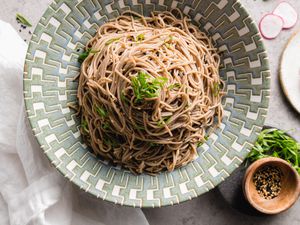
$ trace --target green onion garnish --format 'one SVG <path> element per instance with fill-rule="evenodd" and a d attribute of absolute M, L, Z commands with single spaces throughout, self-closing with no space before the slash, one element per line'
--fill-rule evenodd
<path fill-rule="evenodd" d="M 158 77 L 154 79 L 151 80 L 151 76 L 145 72 L 139 71 L 141 72 L 138 72 L 137 76 L 132 78 L 131 81 L 132 86 L 135 97 L 136 97 L 135 102 L 142 102 L 140 101 L 146 98 L 154 98 L 158 96 L 161 90 L 167 81 L 167 78 L 163 77 Z"/>
<path fill-rule="evenodd" d="M 208 139 L 208 136 L 205 135 L 204 138 L 205 139 L 197 143 L 197 147 L 199 147 L 203 145 L 205 141 L 209 140 Z"/>
<path fill-rule="evenodd" d="M 136 38 L 137 43 L 139 41 L 143 41 L 145 39 L 145 35 L 143 33 L 139 34 Z"/>
<path fill-rule="evenodd" d="M 105 122 L 106 123 L 102 123 L 102 125 L 101 125 L 104 130 L 106 130 L 110 127 L 109 123 Z"/>
<path fill-rule="evenodd" d="M 16 15 L 16 19 L 22 24 L 29 27 L 32 27 L 31 23 L 23 16 L 21 14 L 17 13 Z"/>
<path fill-rule="evenodd" d="M 80 54 L 78 58 L 78 62 L 80 63 L 84 63 L 82 62 L 87 58 L 89 54 L 94 54 L 100 52 L 100 50 L 96 50 L 88 49 L 87 50 Z"/>
<path fill-rule="evenodd" d="M 214 82 L 212 92 L 213 92 L 213 96 L 216 97 L 219 95 L 220 91 L 220 84 L 218 82 Z"/>
<path fill-rule="evenodd" d="M 107 112 L 105 111 L 106 110 L 101 107 L 97 106 L 96 109 L 96 111 L 100 117 L 106 117 L 107 116 Z"/>
<path fill-rule="evenodd" d="M 81 123 L 81 126 L 86 133 L 89 133 L 88 124 L 86 120 L 84 118 Z"/>
<path fill-rule="evenodd" d="M 105 45 L 109 45 L 114 42 L 118 41 L 122 38 L 115 38 L 108 40 L 105 44 Z"/>
<path fill-rule="evenodd" d="M 166 123 L 167 125 L 170 120 L 171 116 L 168 116 L 164 117 L 156 124 L 160 127 L 163 127 Z"/>
<path fill-rule="evenodd" d="M 285 133 L 284 131 L 276 129 L 265 129 L 260 133 L 256 142 L 250 153 L 248 154 L 247 159 L 248 162 L 252 162 L 257 160 L 263 158 L 270 156 L 281 158 L 285 160 L 291 164 L 297 171 L 300 175 L 300 143 L 299 143 Z"/>
<path fill-rule="evenodd" d="M 169 90 L 178 89 L 182 86 L 180 85 L 182 84 L 177 83 L 170 85 L 168 88 Z"/>

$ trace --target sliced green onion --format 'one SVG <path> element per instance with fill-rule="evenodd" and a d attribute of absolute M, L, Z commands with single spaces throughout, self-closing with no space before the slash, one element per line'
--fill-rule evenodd
<path fill-rule="evenodd" d="M 86 133 L 89 133 L 88 124 L 86 120 L 84 118 L 81 123 L 81 126 Z"/>
<path fill-rule="evenodd" d="M 216 97 L 220 94 L 220 86 L 218 82 L 214 82 L 212 91 L 215 98 Z"/>
<path fill-rule="evenodd" d="M 160 91 L 163 87 L 167 81 L 168 79 L 164 77 L 158 77 L 154 79 L 151 80 L 151 76 L 145 72 L 141 71 L 139 72 L 138 72 L 137 76 L 131 79 L 131 83 L 135 97 L 136 97 L 135 102 L 137 103 L 146 98 L 154 98 L 158 96 Z"/>
<path fill-rule="evenodd" d="M 171 116 L 165 116 L 167 117 L 163 117 L 157 124 L 159 127 L 163 127 L 164 125 L 168 124 L 171 118 Z"/>
<path fill-rule="evenodd" d="M 109 123 L 105 122 L 106 123 L 102 123 L 102 125 L 101 125 L 104 130 L 106 130 L 110 127 Z"/>
<path fill-rule="evenodd" d="M 136 38 L 137 43 L 139 41 L 143 41 L 145 39 L 145 35 L 143 33 L 139 34 Z"/>
<path fill-rule="evenodd" d="M 84 63 L 83 62 L 89 55 L 90 54 L 94 54 L 100 52 L 100 50 L 96 50 L 88 49 L 87 50 L 80 54 L 78 58 L 78 62 L 80 63 Z"/>
<path fill-rule="evenodd" d="M 96 109 L 96 111 L 100 117 L 106 117 L 107 116 L 107 112 L 105 111 L 106 110 L 101 107 L 97 106 Z"/>
<path fill-rule="evenodd" d="M 180 85 L 182 84 L 177 83 L 170 85 L 168 88 L 169 90 L 178 89 L 182 86 Z"/>
<path fill-rule="evenodd" d="M 16 19 L 22 24 L 29 27 L 32 27 L 31 23 L 23 16 L 21 14 L 17 13 L 16 15 Z"/>
<path fill-rule="evenodd" d="M 113 43 L 114 42 L 118 41 L 122 38 L 115 38 L 108 40 L 105 44 L 105 45 L 109 45 Z"/>

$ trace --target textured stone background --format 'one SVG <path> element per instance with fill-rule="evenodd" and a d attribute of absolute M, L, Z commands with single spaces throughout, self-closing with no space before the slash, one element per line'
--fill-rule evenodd
<path fill-rule="evenodd" d="M 288 211 L 276 216 L 260 217 L 252 217 L 243 215 L 233 210 L 222 200 L 222 196 L 215 189 L 208 193 L 188 202 L 175 206 L 156 209 L 146 209 L 144 212 L 151 225 L 246 225 L 263 225 L 267 224 L 278 225 L 296 225 L 300 224 L 300 200 Z M 292 34 L 300 29 L 300 19 L 297 24 L 292 30 L 284 31 L 274 40 L 265 42 L 270 61 L 270 66 L 272 74 L 270 106 L 266 124 L 286 130 L 294 129 L 291 134 L 300 142 L 300 115 L 291 107 L 281 91 L 278 76 L 278 69 L 280 56 L 288 39 Z M 0 0 L 0 19 L 9 22 L 19 31 L 19 26 L 15 20 L 15 14 L 19 12 L 29 18 L 33 25 L 36 24 L 51 0 Z M 280 0 L 240 0 L 241 2 L 248 11 L 257 24 L 262 16 L 262 15 L 273 10 Z M 294 6 L 299 13 L 300 11 L 300 0 L 287 0 Z M 30 38 L 29 29 L 20 31 L 21 36 L 28 41 Z"/>

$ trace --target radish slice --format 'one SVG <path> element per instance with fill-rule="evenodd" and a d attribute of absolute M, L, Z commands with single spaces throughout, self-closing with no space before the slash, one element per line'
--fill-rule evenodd
<path fill-rule="evenodd" d="M 296 10 L 287 2 L 284 1 L 278 4 L 278 5 L 273 12 L 273 14 L 277 15 L 281 17 L 282 17 L 284 23 L 283 26 L 284 29 L 288 29 L 293 27 L 296 24 L 298 16 Z"/>
<path fill-rule="evenodd" d="M 283 27 L 283 19 L 279 16 L 272 14 L 266 14 L 261 20 L 259 24 L 259 28 L 261 33 L 264 38 L 269 39 L 273 39 L 278 36 L 281 31 Z"/>

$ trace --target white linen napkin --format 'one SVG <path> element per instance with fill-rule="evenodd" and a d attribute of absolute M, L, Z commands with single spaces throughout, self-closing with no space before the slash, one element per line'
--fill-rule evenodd
<path fill-rule="evenodd" d="M 10 25 L 0 20 L 0 224 L 23 225 L 31 224 L 40 225 L 143 225 L 148 225 L 146 218 L 140 209 L 118 206 L 95 198 L 81 191 L 72 185 L 55 170 L 43 154 L 30 129 L 25 114 L 22 93 L 22 75 L 23 67 L 27 46 Z"/>

